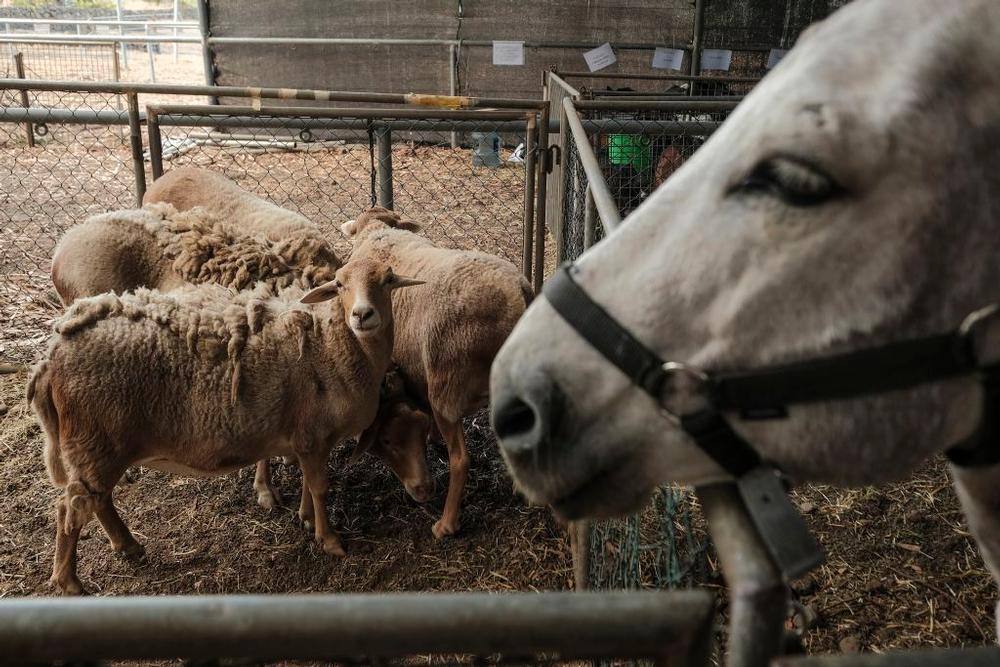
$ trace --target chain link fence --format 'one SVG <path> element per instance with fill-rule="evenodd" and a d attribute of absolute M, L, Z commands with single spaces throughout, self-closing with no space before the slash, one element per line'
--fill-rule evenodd
<path fill-rule="evenodd" d="M 109 92 L 91 92 L 97 85 L 68 91 L 19 90 L 0 83 L 0 332 L 0 358 L 26 363 L 42 350 L 59 306 L 49 278 L 51 251 L 68 228 L 97 213 L 135 207 L 145 181 L 162 171 L 191 164 L 223 173 L 253 193 L 298 212 L 317 223 L 345 255 L 350 250 L 339 226 L 376 202 L 389 206 L 424 226 L 426 235 L 443 247 L 476 249 L 501 256 L 521 267 L 528 208 L 525 203 L 528 174 L 533 174 L 536 157 L 524 151 L 530 113 L 524 110 L 500 112 L 370 109 L 348 110 L 308 108 L 302 117 L 285 108 L 270 115 L 260 109 L 213 106 L 210 113 L 194 113 L 197 107 L 174 106 L 170 113 L 134 115 L 132 125 L 139 149 L 135 156 L 124 86 Z M 170 99 L 170 94 L 160 93 L 156 100 Z"/>
<path fill-rule="evenodd" d="M 14 78 L 91 81 L 120 81 L 121 75 L 116 45 L 112 42 L 102 43 L 89 42 L 73 43 L 53 43 L 1 39 L 0 44 L 0 78 Z M 49 96 L 49 104 L 58 106 L 59 100 L 56 96 Z M 15 63 L 16 54 L 21 54 L 22 67 L 18 68 Z"/>
<path fill-rule="evenodd" d="M 630 101 L 619 96 L 601 96 L 596 100 L 580 100 L 574 104 L 605 183 L 621 217 L 625 218 L 694 153 L 726 118 L 737 102 L 673 99 Z M 692 491 L 667 484 L 659 489 L 645 510 L 624 519 L 588 522 L 587 529 L 586 577 L 591 589 L 677 588 L 706 584 L 716 574 L 709 557 L 709 539 Z M 571 261 L 605 235 L 589 190 L 590 186 L 576 139 L 564 125 L 562 133 L 566 138 L 561 175 L 561 228 L 558 232 L 560 257 Z"/>

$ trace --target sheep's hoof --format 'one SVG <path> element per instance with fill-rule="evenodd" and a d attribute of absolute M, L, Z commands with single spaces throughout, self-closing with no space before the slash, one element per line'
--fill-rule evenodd
<path fill-rule="evenodd" d="M 141 559 L 145 556 L 145 549 L 143 545 L 136 541 L 132 541 L 132 542 L 115 548 L 125 559 L 132 561 L 137 561 Z"/>
<path fill-rule="evenodd" d="M 335 536 L 329 536 L 322 538 L 317 538 L 324 552 L 328 555 L 336 557 L 342 557 L 346 556 L 346 553 L 338 538 Z"/>
<path fill-rule="evenodd" d="M 273 511 L 276 507 L 280 507 L 282 504 L 279 497 L 272 489 L 262 490 L 257 493 L 257 503 L 265 510 L 269 512 Z"/>
<path fill-rule="evenodd" d="M 453 535 L 459 531 L 460 525 L 458 520 L 448 521 L 446 519 L 442 518 L 435 523 L 432 528 L 432 533 L 436 539 L 441 539 L 447 536 Z"/>
<path fill-rule="evenodd" d="M 89 594 L 76 576 L 72 575 L 60 577 L 53 575 L 50 579 L 50 584 L 56 588 L 62 594 L 68 596 L 81 596 Z"/>

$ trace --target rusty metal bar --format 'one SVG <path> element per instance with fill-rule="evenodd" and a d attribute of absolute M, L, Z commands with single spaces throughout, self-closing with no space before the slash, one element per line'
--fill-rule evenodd
<path fill-rule="evenodd" d="M 141 122 L 139 110 L 138 97 L 136 93 L 128 93 L 127 98 L 131 150 L 135 183 L 137 207 L 141 207 L 146 188 L 145 170 L 143 156 L 143 149 L 141 129 Z"/>
<path fill-rule="evenodd" d="M 381 126 L 374 129 L 377 144 L 378 162 L 377 168 L 379 187 L 378 202 L 381 207 L 393 210 L 393 174 L 392 151 L 392 140 L 391 129 L 385 126 Z"/>
<path fill-rule="evenodd" d="M 513 594 L 440 594 L 191 596 L 5 600 L 0 605 L 0 660 L 26 663 L 61 660 L 120 660 L 247 658 L 271 660 L 283 659 L 386 658 L 420 654 L 458 654 L 522 656 L 556 654 L 563 659 L 630 657 L 667 661 L 672 665 L 706 665 L 711 643 L 714 602 L 710 593 L 696 591 L 652 592 Z"/>
<path fill-rule="evenodd" d="M 745 509 L 741 497 L 733 484 L 718 484 L 696 488 L 697 494 L 713 540 L 730 596 L 729 634 L 726 667 L 766 667 L 772 658 L 779 655 L 783 643 L 784 625 L 788 602 L 788 590 Z"/>
<path fill-rule="evenodd" d="M 18 79 L 25 79 L 23 59 L 23 53 L 17 51 L 13 56 L 15 68 L 15 73 Z M 24 126 L 26 137 L 28 147 L 35 147 L 34 131 L 32 123 L 26 122 Z M 21 102 L 24 107 L 28 107 L 30 103 L 27 90 L 21 90 L 20 93 Z"/>
<path fill-rule="evenodd" d="M 621 221 L 621 217 L 618 206 L 606 183 L 599 163 L 590 142 L 589 137 L 580 119 L 572 99 L 567 98 L 563 100 L 567 123 L 572 134 L 572 139 L 576 145 L 581 164 L 586 174 L 590 190 L 599 216 L 604 228 L 605 235 L 609 235 L 617 228 Z"/>
<path fill-rule="evenodd" d="M 162 137 L 157 112 L 153 109 L 147 107 L 146 117 L 150 159 L 152 175 L 154 181 L 163 175 Z"/>
<path fill-rule="evenodd" d="M 293 99 L 326 102 L 355 102 L 404 105 L 420 107 L 432 105 L 444 109 L 539 109 L 543 104 L 543 100 L 468 97 L 460 96 L 383 93 L 282 88 L 271 88 L 108 82 L 89 82 L 0 79 L 0 89 L 78 92 L 126 93 L 131 92 L 170 95 L 191 95 L 272 99 Z"/>
<path fill-rule="evenodd" d="M 659 74 L 596 72 L 586 72 L 574 71 L 572 72 L 556 72 L 561 79 L 575 78 L 642 80 L 688 81 L 718 83 L 757 83 L 762 79 L 753 77 L 714 77 L 694 75 L 674 74 Z"/>
<path fill-rule="evenodd" d="M 706 7 L 706 0 L 695 0 L 695 8 L 690 68 L 690 74 L 697 77 L 701 71 L 701 58 L 703 47 L 704 23 Z M 691 93 L 695 89 L 691 86 Z"/>
<path fill-rule="evenodd" d="M 538 223 L 535 218 L 535 182 L 537 177 L 536 160 L 537 144 L 536 137 L 538 126 L 535 115 L 530 115 L 526 121 L 525 142 L 525 159 L 524 168 L 525 178 L 524 201 L 524 217 L 522 251 L 522 268 L 525 278 L 529 283 L 532 281 L 533 263 L 534 226 Z"/>
<path fill-rule="evenodd" d="M 568 528 L 571 539 L 571 547 L 574 575 L 574 583 L 576 591 L 587 591 L 590 586 L 590 548 L 591 522 L 587 520 L 580 520 L 570 523 Z"/>
<path fill-rule="evenodd" d="M 407 119 L 461 119 L 487 121 L 521 121 L 525 116 L 523 111 L 501 111 L 419 108 L 413 109 L 357 108 L 283 107 L 216 106 L 208 105 L 148 105 L 147 109 L 154 110 L 160 115 L 218 116 L 216 117 L 237 116 L 276 118 L 384 118 Z"/>
<path fill-rule="evenodd" d="M 682 112 L 698 113 L 731 111 L 737 107 L 739 100 L 719 100 L 715 99 L 691 101 L 679 95 L 678 99 L 670 100 L 645 101 L 623 100 L 581 100 L 576 103 L 576 107 L 581 110 L 598 110 L 653 111 Z"/>
<path fill-rule="evenodd" d="M 208 0 L 198 0 L 198 12 L 199 42 L 202 50 L 203 72 L 207 88 L 216 88 L 216 82 L 215 69 L 208 41 L 211 34 L 210 25 L 210 10 Z M 221 93 L 211 92 L 206 94 L 211 105 L 218 105 Z"/>

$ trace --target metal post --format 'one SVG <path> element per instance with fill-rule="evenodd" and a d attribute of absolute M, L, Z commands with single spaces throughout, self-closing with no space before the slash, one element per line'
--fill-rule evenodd
<path fill-rule="evenodd" d="M 452 43 L 449 47 L 449 93 L 452 97 L 457 95 L 457 73 L 456 46 Z M 452 132 L 450 136 L 451 148 L 458 148 L 458 137 L 456 132 Z"/>
<path fill-rule="evenodd" d="M 691 76 L 698 76 L 701 71 L 701 66 L 700 62 L 703 45 L 703 32 L 706 4 L 706 0 L 696 0 L 695 5 L 695 10 L 690 70 Z M 689 90 L 689 94 L 694 94 L 695 87 L 693 81 Z"/>
<path fill-rule="evenodd" d="M 180 0 L 174 0 L 173 5 L 173 20 L 175 24 L 179 21 L 179 16 Z M 178 61 L 178 44 L 175 42 L 173 46 L 173 61 L 176 65 Z M 175 25 L 173 29 L 173 33 L 175 37 L 178 35 L 178 27 Z"/>
<path fill-rule="evenodd" d="M 136 206 L 141 207 L 146 188 L 145 170 L 144 166 L 141 127 L 141 121 L 139 111 L 138 96 L 135 92 L 127 94 L 128 111 L 131 149 L 136 192 Z"/>
<path fill-rule="evenodd" d="M 537 162 L 538 181 L 536 187 L 536 223 L 534 227 L 534 237 L 533 248 L 534 254 L 533 287 L 536 294 L 540 293 L 545 273 L 544 261 L 545 239 L 546 186 L 547 174 L 550 168 L 549 162 L 551 158 L 548 144 L 549 130 L 549 105 L 544 105 L 540 113 L 538 147 L 541 154 Z"/>
<path fill-rule="evenodd" d="M 147 51 L 149 63 L 150 75 L 150 80 L 152 83 L 156 83 L 155 72 L 155 61 L 153 51 L 153 42 L 147 42 L 145 46 Z M 148 23 L 145 27 L 145 33 L 147 37 L 150 35 Z"/>
<path fill-rule="evenodd" d="M 718 484 L 697 488 L 697 492 L 730 594 L 729 640 L 726 667 L 766 667 L 772 658 L 779 654 L 783 643 L 784 625 L 788 602 L 788 590 L 745 509 L 739 493 L 733 484 Z"/>
<path fill-rule="evenodd" d="M 13 56 L 15 67 L 15 72 L 18 79 L 25 79 L 23 60 L 23 54 L 17 51 Z M 24 124 L 27 144 L 29 148 L 35 146 L 35 142 L 33 126 L 30 122 Z M 27 90 L 20 90 L 20 97 L 22 106 L 26 108 L 29 107 L 29 98 Z"/>
<path fill-rule="evenodd" d="M 535 114 L 529 114 L 525 134 L 525 159 L 524 170 L 525 178 L 524 201 L 524 221 L 522 251 L 522 269 L 526 280 L 530 283 L 532 279 L 533 249 L 535 217 L 534 199 L 535 195 L 536 165 L 536 144 L 537 120 Z"/>
<path fill-rule="evenodd" d="M 393 178 L 392 155 L 392 142 L 391 129 L 385 125 L 378 125 L 375 129 L 375 133 L 377 146 L 379 193 L 378 197 L 379 205 L 388 209 L 393 209 Z"/>
<path fill-rule="evenodd" d="M 596 233 L 596 225 L 597 211 L 591 187 L 588 183 L 586 187 L 583 238 L 583 247 L 585 251 L 594 245 Z"/>
<path fill-rule="evenodd" d="M 162 140 L 157 112 L 147 106 L 147 129 L 151 167 L 152 174 L 154 181 L 163 174 L 162 155 Z"/>
<path fill-rule="evenodd" d="M 214 66 L 208 40 L 210 36 L 209 5 L 207 0 L 198 0 L 199 16 L 199 23 L 205 82 L 207 86 L 216 86 Z M 219 97 L 212 94 L 209 98 L 209 103 L 215 105 L 219 103 Z"/>
<path fill-rule="evenodd" d="M 119 22 L 123 21 L 123 0 L 116 0 L 116 15 Z M 123 42 L 121 43 L 123 63 L 127 69 L 128 67 L 127 45 Z M 119 24 L 119 35 L 124 36 L 124 29 L 123 25 Z"/>

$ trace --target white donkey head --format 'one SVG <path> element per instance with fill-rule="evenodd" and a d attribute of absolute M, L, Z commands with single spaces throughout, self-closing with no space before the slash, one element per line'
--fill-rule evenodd
<path fill-rule="evenodd" d="M 952 329 L 969 313 L 1000 298 L 1000 5 L 995 0 L 858 0 L 806 33 L 780 66 L 760 84 L 712 138 L 611 236 L 579 259 L 577 281 L 605 309 L 659 356 L 711 371 L 753 368 Z M 725 479 L 726 474 L 660 413 L 658 404 L 608 362 L 572 329 L 545 299 L 537 299 L 493 364 L 493 420 L 517 484 L 533 500 L 550 504 L 567 517 L 616 514 L 636 508 L 662 480 L 698 484 Z M 925 458 L 969 433 L 977 425 L 979 387 L 973 379 L 960 379 L 881 395 L 792 407 L 788 419 L 754 422 L 727 415 L 736 430 L 794 478 L 846 484 L 874 483 L 902 476 Z"/>

